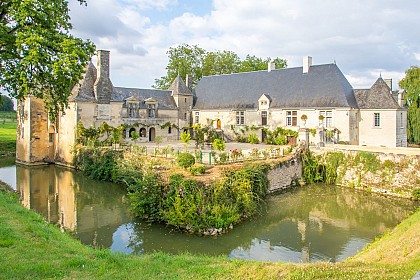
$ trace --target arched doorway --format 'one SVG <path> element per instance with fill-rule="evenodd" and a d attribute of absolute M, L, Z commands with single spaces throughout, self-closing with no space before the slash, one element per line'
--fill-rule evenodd
<path fill-rule="evenodd" d="M 129 133 L 129 138 L 132 138 L 132 133 L 137 130 L 134 129 L 136 128 L 130 128 Z"/>
<path fill-rule="evenodd" d="M 149 129 L 149 141 L 152 142 L 155 140 L 155 135 L 156 131 L 155 133 L 155 128 L 153 127 Z"/>
<path fill-rule="evenodd" d="M 146 128 L 141 128 L 139 132 L 140 137 L 146 137 Z"/>
<path fill-rule="evenodd" d="M 221 120 L 219 119 L 217 119 L 217 129 L 221 129 Z"/>

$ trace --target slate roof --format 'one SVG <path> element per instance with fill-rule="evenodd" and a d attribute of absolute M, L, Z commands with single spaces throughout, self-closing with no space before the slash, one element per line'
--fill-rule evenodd
<path fill-rule="evenodd" d="M 269 95 L 272 100 L 270 108 L 329 108 L 346 107 L 357 108 L 357 103 L 354 96 L 353 89 L 343 74 L 335 64 L 328 64 L 311 66 L 309 72 L 303 75 L 303 67 L 278 69 L 270 71 L 260 71 L 223 75 L 203 77 L 198 83 L 194 91 L 197 99 L 194 109 L 254 109 L 258 108 L 258 100 L 262 94 Z"/>
<path fill-rule="evenodd" d="M 393 97 L 390 88 L 382 78 L 378 78 L 376 82 L 372 86 L 370 89 L 356 89 L 355 94 L 358 105 L 360 109 L 397 109 L 401 108 Z"/>
<path fill-rule="evenodd" d="M 94 91 L 94 84 L 97 78 L 97 71 L 94 65 L 91 62 L 87 65 L 86 70 L 78 84 L 75 85 L 72 90 L 69 99 L 69 101 L 91 101 L 96 102 Z"/>
<path fill-rule="evenodd" d="M 176 104 L 171 95 L 173 91 L 165 90 L 146 89 L 128 88 L 118 87 L 114 87 L 113 92 L 111 98 L 111 102 L 123 102 L 130 97 L 134 97 L 140 100 L 140 104 L 139 108 L 146 108 L 144 101 L 149 98 L 155 98 L 158 102 L 159 109 L 177 109 Z"/>
<path fill-rule="evenodd" d="M 188 88 L 183 80 L 180 76 L 179 73 L 178 75 L 175 79 L 171 85 L 168 90 L 174 91 L 173 92 L 173 94 L 188 95 L 192 95 L 192 93 L 190 89 Z"/>

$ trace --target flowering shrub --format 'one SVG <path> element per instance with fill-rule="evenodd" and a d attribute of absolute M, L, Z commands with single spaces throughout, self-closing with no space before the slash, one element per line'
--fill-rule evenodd
<path fill-rule="evenodd" d="M 239 149 L 233 149 L 231 150 L 230 151 L 230 156 L 234 162 L 235 161 L 236 161 L 243 157 L 242 151 Z"/>

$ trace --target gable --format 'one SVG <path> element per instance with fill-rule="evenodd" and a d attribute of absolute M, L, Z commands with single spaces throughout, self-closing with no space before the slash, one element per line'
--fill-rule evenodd
<path fill-rule="evenodd" d="M 360 109 L 397 109 L 401 108 L 392 96 L 390 88 L 382 78 L 378 78 L 376 82 L 374 83 L 370 89 L 356 89 L 355 94 L 358 105 Z"/>

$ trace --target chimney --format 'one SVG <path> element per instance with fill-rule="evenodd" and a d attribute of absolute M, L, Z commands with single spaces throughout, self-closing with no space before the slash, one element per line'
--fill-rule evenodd
<path fill-rule="evenodd" d="M 186 85 L 191 91 L 192 87 L 192 76 L 191 74 L 187 74 L 186 77 Z"/>
<path fill-rule="evenodd" d="M 312 57 L 310 56 L 304 56 L 303 59 L 303 74 L 307 74 L 309 71 L 311 65 L 312 67 Z"/>
<path fill-rule="evenodd" d="M 113 88 L 112 83 L 110 79 L 110 52 L 105 50 L 98 50 L 97 53 L 98 58 L 97 63 L 97 78 L 94 84 L 94 92 L 98 103 L 105 104 L 109 104 L 111 100 L 111 96 Z"/>
<path fill-rule="evenodd" d="M 387 84 L 391 91 L 392 91 L 392 79 L 384 79 L 385 83 Z"/>
<path fill-rule="evenodd" d="M 404 90 L 400 89 L 402 90 L 399 90 L 398 95 L 398 99 L 397 101 L 400 107 L 404 107 Z"/>
<path fill-rule="evenodd" d="M 276 65 L 275 62 L 269 61 L 268 64 L 268 72 L 272 72 L 271 71 L 276 69 Z"/>

